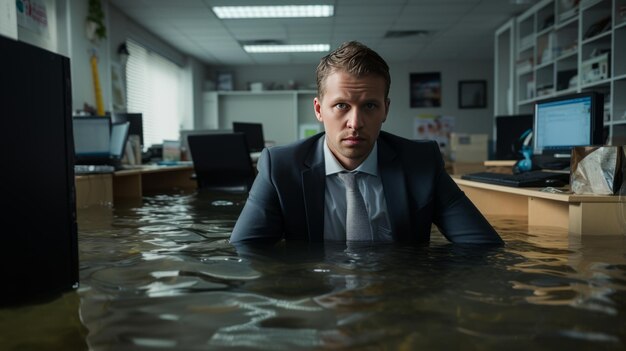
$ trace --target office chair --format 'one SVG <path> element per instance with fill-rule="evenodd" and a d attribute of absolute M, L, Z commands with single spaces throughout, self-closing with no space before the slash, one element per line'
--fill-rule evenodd
<path fill-rule="evenodd" d="M 199 189 L 243 193 L 248 192 L 255 178 L 255 173 L 245 135 L 241 133 L 229 133 L 227 134 L 211 134 L 189 135 L 187 139 L 193 162 L 196 179 Z"/>

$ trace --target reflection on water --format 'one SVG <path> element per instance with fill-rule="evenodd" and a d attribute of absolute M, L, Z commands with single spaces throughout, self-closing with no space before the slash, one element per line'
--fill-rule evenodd
<path fill-rule="evenodd" d="M 231 349 L 267 350 L 322 349 L 448 350 L 555 349 L 594 349 L 617 350 L 626 348 L 626 265 L 624 237 L 575 237 L 551 228 L 527 228 L 522 218 L 491 218 L 507 243 L 505 248 L 481 248 L 450 245 L 436 232 L 430 245 L 382 244 L 328 244 L 282 243 L 273 247 L 229 245 L 228 237 L 243 203 L 241 197 L 207 194 L 147 196 L 143 204 L 79 210 L 81 288 L 48 303 L 0 310 L 0 349 L 7 350 L 132 350 L 172 349 L 181 350 Z"/>

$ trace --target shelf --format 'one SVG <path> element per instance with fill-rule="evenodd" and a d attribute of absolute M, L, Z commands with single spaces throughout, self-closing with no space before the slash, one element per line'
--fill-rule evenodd
<path fill-rule="evenodd" d="M 549 66 L 553 65 L 555 61 L 554 60 L 550 60 L 544 63 L 538 64 L 535 68 L 536 71 L 538 71 Z"/>
<path fill-rule="evenodd" d="M 537 100 L 534 98 L 530 98 L 532 99 L 522 100 L 518 101 L 518 105 L 534 104 L 533 103 Z"/>
<path fill-rule="evenodd" d="M 221 95 L 276 95 L 299 94 L 314 94 L 318 93 L 314 90 L 268 90 L 260 91 L 238 90 L 232 91 L 214 91 Z"/>
<path fill-rule="evenodd" d="M 566 95 L 576 93 L 578 89 L 575 86 L 574 88 L 570 88 L 562 90 L 559 90 L 555 92 L 556 93 L 552 95 L 556 96 L 554 97 L 559 96 Z"/>
<path fill-rule="evenodd" d="M 566 21 L 559 23 L 555 26 L 555 29 L 558 30 L 562 29 L 568 26 L 577 21 L 578 21 L 578 19 L 577 17 L 573 17 L 571 18 L 566 20 Z"/>
<path fill-rule="evenodd" d="M 561 61 L 566 59 L 577 55 L 578 53 L 577 49 L 576 51 L 572 51 L 568 53 L 560 55 L 560 56 L 556 58 L 556 61 Z"/>
<path fill-rule="evenodd" d="M 583 11 L 587 10 L 596 5 L 602 2 L 604 0 L 583 0 L 582 2 L 581 0 L 580 7 L 582 11 Z"/>
<path fill-rule="evenodd" d="M 554 30 L 554 26 L 550 26 L 550 27 L 543 29 L 536 34 L 537 37 L 547 34 L 553 31 Z"/>
<path fill-rule="evenodd" d="M 612 79 L 610 78 L 606 79 L 600 80 L 594 82 L 581 85 L 581 89 L 587 89 L 601 86 L 606 85 L 610 85 L 610 83 Z"/>
<path fill-rule="evenodd" d="M 610 36 L 612 32 L 611 29 L 593 37 L 585 39 L 582 41 L 582 45 L 589 44 L 587 43 L 593 42 L 602 38 Z"/>
<path fill-rule="evenodd" d="M 613 119 L 605 124 L 609 129 L 609 133 L 615 133 L 618 129 L 621 140 L 626 140 L 626 64 L 626 18 L 620 15 L 620 8 L 626 5 L 626 0 L 582 0 L 579 5 L 569 8 L 569 4 L 579 1 L 541 0 L 531 8 L 518 16 L 511 18 L 506 33 L 513 38 L 511 54 L 500 62 L 496 61 L 496 72 L 511 78 L 504 84 L 500 84 L 494 92 L 496 100 L 502 101 L 513 109 L 512 114 L 532 113 L 534 104 L 538 101 L 592 90 L 601 92 L 609 97 L 605 99 L 605 114 Z M 608 54 L 607 66 L 599 64 Z M 584 81 L 595 78 L 607 78 L 586 83 Z M 526 61 L 533 62 L 533 67 L 523 65 Z M 542 87 L 552 87 L 542 91 Z"/>

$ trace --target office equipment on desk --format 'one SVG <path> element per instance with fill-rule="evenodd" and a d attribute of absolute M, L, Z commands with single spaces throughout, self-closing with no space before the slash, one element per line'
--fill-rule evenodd
<path fill-rule="evenodd" d="M 504 186 L 519 187 L 547 187 L 545 186 L 560 187 L 566 185 L 569 181 L 569 173 L 564 173 L 540 171 L 532 171 L 528 172 L 515 174 L 507 174 L 492 172 L 480 172 L 465 174 L 460 177 L 462 179 Z"/>
<path fill-rule="evenodd" d="M 192 161 L 192 156 L 189 150 L 188 136 L 191 135 L 219 134 L 226 134 L 234 132 L 229 129 L 181 129 L 180 132 L 180 138 L 179 138 L 181 145 L 180 144 L 181 150 L 181 156 L 187 161 Z"/>
<path fill-rule="evenodd" d="M 533 157 L 532 161 L 535 167 L 546 169 L 563 169 L 569 167 L 572 148 L 578 146 L 600 145 L 604 143 L 603 136 L 603 108 L 604 100 L 602 94 L 595 92 L 583 92 L 574 94 L 542 100 L 535 103 L 533 129 Z"/>
<path fill-rule="evenodd" d="M 193 162 L 198 188 L 234 192 L 247 192 L 250 188 L 255 177 L 255 171 L 253 167 L 245 135 L 241 133 L 230 133 L 226 134 L 215 134 L 193 135 L 188 136 L 189 147 L 193 157 Z"/>
<path fill-rule="evenodd" d="M 140 139 L 140 144 L 143 150 L 144 145 L 143 123 L 142 113 L 124 113 L 115 112 L 111 116 L 112 123 L 120 123 L 129 122 L 129 136 L 133 135 L 137 135 Z"/>
<path fill-rule="evenodd" d="M 128 122 L 130 123 L 129 127 L 128 138 L 126 149 L 126 154 L 124 158 L 124 163 L 130 165 L 141 165 L 143 162 L 143 153 L 145 148 L 143 130 L 143 117 L 141 113 L 125 113 L 115 112 L 111 114 L 111 119 L 112 123 L 121 123 Z"/>
<path fill-rule="evenodd" d="M 450 160 L 457 162 L 476 162 L 483 163 L 488 157 L 488 134 L 478 134 L 456 133 L 454 132 L 450 134 Z"/>
<path fill-rule="evenodd" d="M 98 117 L 73 117 L 74 137 L 75 163 L 79 165 L 108 165 L 121 170 L 121 161 L 124 156 L 125 150 L 130 124 L 129 122 L 111 124 L 110 117 L 106 116 Z M 83 168 L 82 171 L 86 173 L 89 168 Z"/>
<path fill-rule="evenodd" d="M 75 175 L 101 174 L 112 173 L 115 171 L 115 167 L 108 165 L 74 165 L 74 171 Z"/>
<path fill-rule="evenodd" d="M 0 246 L 3 250 L 0 260 L 0 269 L 3 282 L 0 292 L 0 306 L 55 300 L 64 292 L 78 287 L 79 277 L 77 228 L 76 217 L 74 163 L 72 125 L 72 90 L 69 58 L 20 41 L 13 40 L 0 35 L 0 107 L 3 125 L 2 148 L 6 167 L 3 173 L 2 190 L 3 213 L 2 217 L 3 233 L 0 237 Z"/>
<path fill-rule="evenodd" d="M 495 160 L 518 160 L 523 158 L 521 151 L 525 137 L 530 129 L 532 132 L 533 122 L 533 114 L 520 114 L 522 115 L 500 116 L 496 116 L 495 121 L 496 126 L 495 137 L 496 141 L 495 146 Z"/>
<path fill-rule="evenodd" d="M 164 140 L 163 142 L 162 161 L 169 162 L 177 162 L 181 160 L 181 145 L 179 140 Z"/>
<path fill-rule="evenodd" d="M 76 158 L 76 164 L 103 164 L 107 163 L 109 158 L 111 145 L 110 140 L 111 136 L 110 131 L 110 127 L 111 121 L 109 116 L 77 116 L 73 118 L 73 126 L 74 146 Z"/>
<path fill-rule="evenodd" d="M 245 134 L 247 142 L 250 152 L 260 152 L 265 146 L 265 141 L 263 131 L 263 125 L 260 123 L 233 122 L 232 122 L 233 132 L 240 132 Z"/>

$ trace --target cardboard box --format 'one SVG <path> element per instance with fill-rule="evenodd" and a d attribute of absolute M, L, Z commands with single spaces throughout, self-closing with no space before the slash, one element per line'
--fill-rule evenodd
<path fill-rule="evenodd" d="M 473 134 L 451 133 L 450 150 L 450 157 L 453 162 L 484 162 L 488 157 L 488 134 Z"/>

